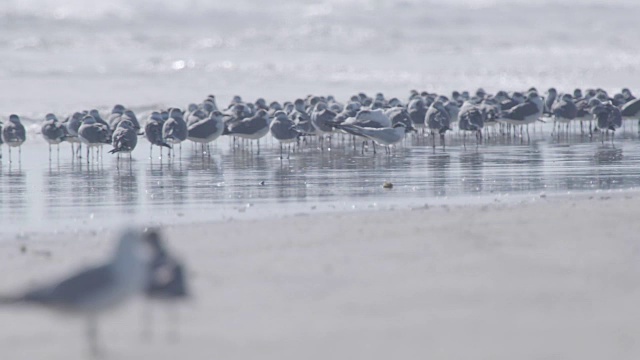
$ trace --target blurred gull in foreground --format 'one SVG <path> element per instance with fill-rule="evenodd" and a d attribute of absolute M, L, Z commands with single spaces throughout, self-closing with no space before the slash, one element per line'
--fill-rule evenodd
<path fill-rule="evenodd" d="M 86 334 L 92 354 L 96 355 L 100 352 L 97 327 L 98 317 L 110 310 L 122 304 L 134 296 L 143 293 L 149 282 L 149 264 L 151 260 L 147 242 L 143 241 L 143 236 L 140 231 L 128 230 L 123 233 L 120 239 L 113 258 L 106 264 L 82 271 L 58 283 L 37 288 L 20 295 L 0 298 L 0 303 L 7 304 L 31 304 L 38 305 L 67 314 L 83 316 L 87 322 Z"/>
<path fill-rule="evenodd" d="M 158 229 L 149 228 L 145 230 L 143 237 L 152 250 L 152 258 L 149 269 L 150 273 L 145 291 L 146 299 L 161 301 L 169 305 L 175 305 L 176 301 L 183 300 L 189 297 L 188 289 L 184 266 L 180 261 L 171 255 L 165 246 L 161 235 Z M 151 309 L 148 305 L 145 315 L 144 333 L 150 336 Z M 167 313 L 173 316 L 169 323 L 173 328 L 177 327 L 177 314 L 176 309 L 167 308 Z"/>

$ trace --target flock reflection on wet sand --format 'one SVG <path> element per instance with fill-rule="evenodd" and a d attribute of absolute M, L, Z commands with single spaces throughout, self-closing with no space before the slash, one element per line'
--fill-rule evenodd
<path fill-rule="evenodd" d="M 233 148 L 228 140 L 213 147 L 211 156 L 204 156 L 189 144 L 183 145 L 181 158 L 149 159 L 146 145 L 135 150 L 133 160 L 117 160 L 108 154 L 103 155 L 102 161 L 88 164 L 83 160 L 72 160 L 67 146 L 62 146 L 59 160 L 48 161 L 47 146 L 36 139 L 23 146 L 22 159 L 11 164 L 4 158 L 0 172 L 0 220 L 4 234 L 44 230 L 67 230 L 85 227 L 105 227 L 131 220 L 169 223 L 226 219 L 245 213 L 253 213 L 257 216 L 270 216 L 285 212 L 313 211 L 317 207 L 327 210 L 350 208 L 351 204 L 373 204 L 380 201 L 394 201 L 399 205 L 409 201 L 426 203 L 434 199 L 460 199 L 466 197 L 632 188 L 640 185 L 640 149 L 636 132 L 627 131 L 613 142 L 576 135 L 560 138 L 553 138 L 539 131 L 528 141 L 517 138 L 496 137 L 479 146 L 467 143 L 465 148 L 456 134 L 447 139 L 452 144 L 445 149 L 431 147 L 430 139 L 409 137 L 391 156 L 369 152 L 362 154 L 360 145 L 353 146 L 348 139 L 335 139 L 330 150 L 321 151 L 312 144 L 304 146 L 288 160 L 279 160 L 279 147 L 267 140 L 259 156 L 248 148 Z M 382 189 L 383 181 L 391 181 L 394 185 L 392 190 Z"/>

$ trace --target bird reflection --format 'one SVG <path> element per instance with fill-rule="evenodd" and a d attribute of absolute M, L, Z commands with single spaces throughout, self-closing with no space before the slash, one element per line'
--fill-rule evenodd
<path fill-rule="evenodd" d="M 483 165 L 484 157 L 483 153 L 476 151 L 462 153 L 459 159 L 462 178 L 463 180 L 463 191 L 470 193 L 478 193 L 482 192 L 484 180 L 483 179 Z"/>

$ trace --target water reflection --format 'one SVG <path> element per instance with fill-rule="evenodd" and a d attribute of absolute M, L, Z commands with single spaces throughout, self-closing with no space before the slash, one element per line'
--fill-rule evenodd
<path fill-rule="evenodd" d="M 293 152 L 290 160 L 279 160 L 279 147 L 262 144 L 260 156 L 249 148 L 233 148 L 224 143 L 212 148 L 211 157 L 186 145 L 182 157 L 149 160 L 148 147 L 141 146 L 134 155 L 134 161 L 122 160 L 118 164 L 113 157 L 104 156 L 102 160 L 88 164 L 84 161 L 71 161 L 67 152 L 62 152 L 60 162 L 49 163 L 46 144 L 34 142 L 24 147 L 22 167 L 3 165 L 0 169 L 0 221 L 3 231 L 59 226 L 74 226 L 91 223 L 95 217 L 106 226 L 112 221 L 148 220 L 173 222 L 179 215 L 194 221 L 218 218 L 249 204 L 277 211 L 280 206 L 308 209 L 319 203 L 345 204 L 350 201 L 377 201 L 381 198 L 397 201 L 416 201 L 433 197 L 454 197 L 503 193 L 530 193 L 574 190 L 617 189 L 640 186 L 636 170 L 640 160 L 640 148 L 635 134 L 624 134 L 614 144 L 592 141 L 588 137 L 570 136 L 570 142 L 541 136 L 522 143 L 521 139 L 497 137 L 478 147 L 470 146 L 463 148 L 457 135 L 451 136 L 447 150 L 431 148 L 429 140 L 409 139 L 391 155 L 369 151 L 362 154 L 359 146 L 354 150 L 349 141 L 334 140 L 331 150 L 320 151 L 315 144 L 304 145 Z M 395 184 L 393 191 L 385 191 L 380 187 L 385 180 Z"/>

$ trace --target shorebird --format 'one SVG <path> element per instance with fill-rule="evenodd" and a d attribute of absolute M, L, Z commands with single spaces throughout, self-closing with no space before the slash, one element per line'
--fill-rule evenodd
<path fill-rule="evenodd" d="M 175 257 L 169 252 L 165 245 L 159 230 L 158 229 L 148 228 L 143 232 L 143 238 L 151 249 L 151 260 L 149 264 L 149 278 L 144 292 L 147 299 L 154 301 L 160 301 L 172 306 L 177 301 L 184 300 L 189 297 L 185 266 Z M 148 305 L 144 323 L 146 330 L 144 333 L 150 335 L 151 326 L 151 309 Z M 177 319 L 173 318 L 169 325 L 174 328 L 177 327 Z"/>
<path fill-rule="evenodd" d="M 407 108 L 413 127 L 420 129 L 424 132 L 425 127 L 425 118 L 428 108 L 423 98 L 419 97 L 416 97 L 409 102 Z"/>
<path fill-rule="evenodd" d="M 251 140 L 257 140 L 257 154 L 260 154 L 260 147 L 259 139 L 265 136 L 269 131 L 269 117 L 267 111 L 263 110 L 258 110 L 254 116 L 247 118 L 228 124 L 223 133 L 223 135 L 229 135 Z"/>
<path fill-rule="evenodd" d="M 188 130 L 187 125 L 180 110 L 176 108 L 169 109 L 169 118 L 164 122 L 162 130 L 163 140 L 167 143 L 174 145 L 180 144 L 187 139 L 188 134 Z"/>
<path fill-rule="evenodd" d="M 539 120 L 543 110 L 543 106 L 542 99 L 534 92 L 529 92 L 526 100 L 524 103 L 516 105 L 503 112 L 498 120 L 499 122 L 517 126 L 521 126 L 520 131 L 522 134 L 522 126 L 527 126 L 527 137 L 529 137 L 528 125 Z"/>
<path fill-rule="evenodd" d="M 25 128 L 22 124 L 18 115 L 13 114 L 9 116 L 9 121 L 2 129 L 2 138 L 3 142 L 7 144 L 9 148 L 9 162 L 12 163 L 11 150 L 12 147 L 18 147 L 19 151 L 19 161 L 21 161 L 21 146 L 26 140 L 26 132 Z"/>
<path fill-rule="evenodd" d="M 290 115 L 291 119 L 296 123 L 297 130 L 306 135 L 316 135 L 316 130 L 311 121 L 310 115 L 306 112 L 304 100 L 298 99 L 293 103 L 294 108 Z"/>
<path fill-rule="evenodd" d="M 616 129 L 622 126 L 622 117 L 620 109 L 616 107 L 609 102 L 605 103 L 596 98 L 592 98 L 589 102 L 590 111 L 593 115 L 596 121 L 597 127 L 601 134 L 602 141 L 604 141 L 603 136 L 606 132 L 607 136 L 610 130 L 612 132 L 612 142 Z"/>
<path fill-rule="evenodd" d="M 284 111 L 276 111 L 269 128 L 271 135 L 280 143 L 280 159 L 283 159 L 283 145 L 287 143 L 287 159 L 290 159 L 290 144 L 296 142 L 301 134 L 301 133 L 296 130 L 295 122 L 288 117 Z"/>
<path fill-rule="evenodd" d="M 121 121 L 125 110 L 124 106 L 119 104 L 115 104 L 113 108 L 110 115 L 108 116 L 107 121 L 108 124 L 111 129 L 115 129 L 120 121 Z"/>
<path fill-rule="evenodd" d="M 431 135 L 433 138 L 433 146 L 435 149 L 435 133 L 438 132 L 440 136 L 440 140 L 444 149 L 445 146 L 445 134 L 447 130 L 451 130 L 450 123 L 451 125 L 451 116 L 449 111 L 445 107 L 442 101 L 438 99 L 439 100 L 434 101 L 426 112 L 425 119 L 426 126 L 430 129 Z"/>
<path fill-rule="evenodd" d="M 161 153 L 160 157 L 162 157 L 162 147 L 166 147 L 171 149 L 171 145 L 165 142 L 163 135 L 163 129 L 164 121 L 161 113 L 157 112 L 152 112 L 147 121 L 145 125 L 144 133 L 146 137 L 150 144 L 150 158 L 152 158 L 152 153 L 153 145 L 159 146 L 161 149 L 160 151 Z"/>
<path fill-rule="evenodd" d="M 187 138 L 193 142 L 201 144 L 203 152 L 202 153 L 204 156 L 204 147 L 209 146 L 208 144 L 221 136 L 225 128 L 223 118 L 223 114 L 216 110 L 209 114 L 209 116 L 203 119 L 196 118 L 191 120 L 193 121 L 188 127 L 188 134 Z M 207 152 L 210 157 L 210 151 Z"/>
<path fill-rule="evenodd" d="M 90 115 L 86 115 L 82 120 L 82 124 L 78 130 L 78 136 L 81 142 L 84 143 L 87 148 L 87 162 L 90 162 L 90 147 L 97 147 L 99 151 L 102 146 L 110 143 L 111 135 L 107 126 L 102 123 L 98 123 L 94 117 Z"/>
<path fill-rule="evenodd" d="M 66 140 L 71 144 L 72 155 L 72 159 L 75 157 L 81 158 L 81 144 L 80 140 L 78 136 L 78 130 L 82 123 L 83 114 L 79 112 L 75 112 L 70 116 L 66 118 L 63 124 L 66 128 L 68 135 Z M 77 150 L 74 149 L 74 144 L 78 144 L 77 146 Z"/>
<path fill-rule="evenodd" d="M 366 128 L 390 128 L 392 125 L 391 119 L 388 117 L 382 109 L 378 109 L 374 110 L 363 109 L 358 112 L 354 117 L 347 118 L 342 124 L 349 125 L 353 125 Z"/>
<path fill-rule="evenodd" d="M 127 119 L 123 119 L 123 120 L 119 122 L 117 127 L 113 133 L 112 140 L 113 149 L 108 152 L 112 154 L 117 153 L 117 159 L 120 160 L 120 153 L 128 153 L 131 160 L 131 153 L 135 148 L 137 144 L 137 132 L 133 123 Z"/>
<path fill-rule="evenodd" d="M 57 145 L 57 152 L 59 157 L 59 144 L 65 140 L 68 135 L 66 127 L 58 121 L 57 117 L 53 114 L 50 113 L 45 116 L 45 120 L 41 127 L 41 132 L 45 140 L 49 145 L 49 161 L 51 161 L 51 145 L 53 144 Z"/>
<path fill-rule="evenodd" d="M 463 105 L 459 113 L 459 121 L 458 126 L 461 131 L 463 131 L 463 145 L 466 146 L 466 132 L 474 132 L 476 136 L 477 145 L 481 142 L 482 138 L 482 130 L 484 126 L 484 117 L 481 108 L 477 105 L 471 103 L 467 101 Z"/>
<path fill-rule="evenodd" d="M 578 109 L 576 105 L 573 101 L 573 97 L 569 94 L 564 94 L 561 98 L 552 105 L 550 111 L 551 111 L 551 115 L 554 121 L 554 133 L 556 130 L 556 123 L 558 123 L 558 131 L 562 123 L 566 124 L 566 131 L 568 134 L 569 127 L 569 123 L 576 118 L 578 113 Z"/>
<path fill-rule="evenodd" d="M 92 354 L 97 355 L 101 352 L 98 340 L 98 318 L 107 312 L 121 305 L 136 295 L 142 295 L 149 285 L 150 273 L 150 249 L 141 232 L 134 230 L 127 230 L 121 236 L 113 257 L 107 263 L 81 271 L 59 282 L 36 288 L 16 296 L 7 296 L 0 298 L 0 304 L 31 304 L 41 306 L 64 314 L 82 316 L 86 321 L 86 336 Z"/>
<path fill-rule="evenodd" d="M 332 124 L 337 128 L 355 136 L 358 136 L 373 141 L 373 151 L 375 155 L 376 153 L 375 143 L 385 147 L 386 154 L 391 154 L 390 147 L 398 143 L 404 139 L 406 133 L 409 131 L 404 123 L 399 123 L 393 126 L 395 127 L 381 128 L 373 128 L 361 127 L 356 125 L 346 124 Z M 364 142 L 363 144 L 362 152 L 364 152 Z"/>

